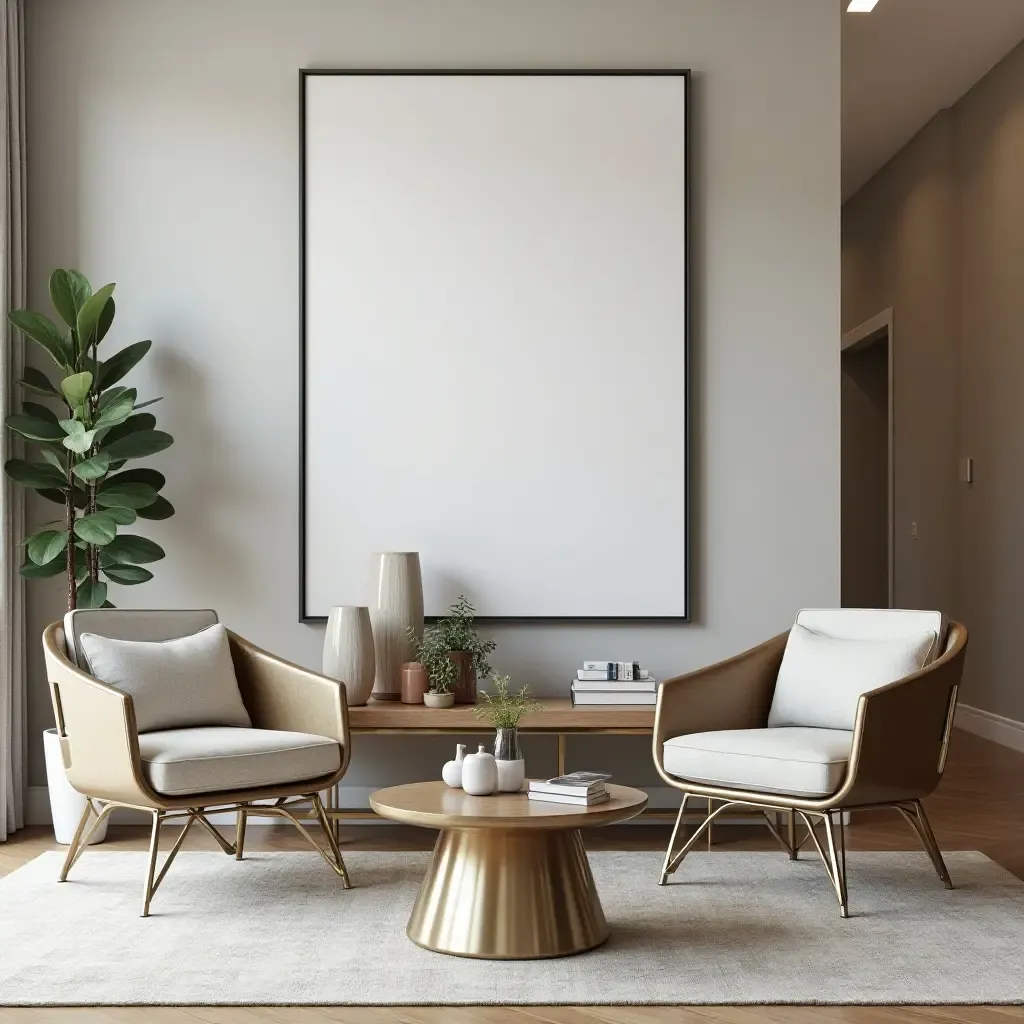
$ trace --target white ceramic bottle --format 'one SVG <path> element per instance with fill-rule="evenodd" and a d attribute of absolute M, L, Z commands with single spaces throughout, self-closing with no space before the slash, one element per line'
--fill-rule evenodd
<path fill-rule="evenodd" d="M 486 751 L 484 745 L 480 744 L 476 754 L 469 755 L 464 758 L 462 770 L 462 788 L 470 795 L 482 796 L 493 793 L 497 785 L 497 773 L 494 756 Z"/>
<path fill-rule="evenodd" d="M 462 788 L 462 776 L 466 745 L 461 743 L 457 745 L 457 753 L 455 759 L 446 763 L 443 767 L 442 772 L 443 781 L 451 788 Z"/>

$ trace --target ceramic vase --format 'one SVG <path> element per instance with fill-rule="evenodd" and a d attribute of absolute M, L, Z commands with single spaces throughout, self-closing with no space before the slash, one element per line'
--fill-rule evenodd
<path fill-rule="evenodd" d="M 456 678 L 453 690 L 456 704 L 475 704 L 477 700 L 477 675 L 471 654 L 467 652 L 456 651 L 448 653 L 448 658 L 455 663 L 456 671 Z"/>
<path fill-rule="evenodd" d="M 441 693 L 427 692 L 423 696 L 423 702 L 427 707 L 436 708 L 449 708 L 453 706 L 454 702 L 454 694 L 450 692 Z"/>
<path fill-rule="evenodd" d="M 375 677 L 375 658 L 374 641 L 368 607 L 362 606 L 336 606 L 330 610 L 324 644 L 322 666 L 324 675 L 342 682 L 345 687 L 348 706 L 365 706 L 373 688 Z"/>
<path fill-rule="evenodd" d="M 494 752 L 497 776 L 497 791 L 502 792 L 519 792 L 525 780 L 525 764 L 518 741 L 518 730 L 514 728 L 497 728 L 496 733 Z"/>
<path fill-rule="evenodd" d="M 413 652 L 408 633 L 410 626 L 419 640 L 423 633 L 423 596 L 419 554 L 414 552 L 383 552 L 372 556 L 369 614 L 372 626 L 376 668 L 373 696 L 380 700 L 399 700 L 401 695 L 401 665 L 412 660 Z"/>
<path fill-rule="evenodd" d="M 486 751 L 484 745 L 480 744 L 476 754 L 469 755 L 464 758 L 462 770 L 462 787 L 466 793 L 476 796 L 490 795 L 497 787 L 497 771 L 494 757 Z"/>
<path fill-rule="evenodd" d="M 408 704 L 422 704 L 424 696 L 429 687 L 429 672 L 423 664 L 416 662 L 408 662 L 402 665 L 401 680 L 401 702 Z"/>
<path fill-rule="evenodd" d="M 442 772 L 442 779 L 451 788 L 462 788 L 462 775 L 466 745 L 461 743 L 457 745 L 457 751 L 455 759 L 446 763 L 443 767 Z"/>

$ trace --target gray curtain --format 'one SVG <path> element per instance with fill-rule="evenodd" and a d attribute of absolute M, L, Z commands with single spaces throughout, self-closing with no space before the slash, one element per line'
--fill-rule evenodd
<path fill-rule="evenodd" d="M 25 153 L 24 43 L 23 0 L 3 0 L 3 16 L 0 34 L 0 169 L 5 185 L 0 211 L 0 315 L 3 358 L 0 364 L 0 423 L 18 407 L 17 383 L 22 374 L 24 355 L 22 339 L 8 326 L 7 311 L 26 306 Z M 24 494 L 3 475 L 0 481 L 0 842 L 24 824 L 26 737 L 26 690 L 24 590 L 18 567 L 20 561 L 18 543 L 23 536 Z M 15 454 L 8 430 L 0 428 L 0 462 Z"/>

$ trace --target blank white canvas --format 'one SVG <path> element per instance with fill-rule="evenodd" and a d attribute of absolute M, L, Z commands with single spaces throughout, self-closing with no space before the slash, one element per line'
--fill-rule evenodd
<path fill-rule="evenodd" d="M 682 76 L 344 75 L 305 77 L 305 614 L 325 615 L 333 604 L 367 602 L 369 553 L 382 550 L 420 551 L 427 615 L 440 614 L 460 592 L 468 595 L 482 615 L 529 617 L 686 616 L 686 224 L 685 80 Z"/>

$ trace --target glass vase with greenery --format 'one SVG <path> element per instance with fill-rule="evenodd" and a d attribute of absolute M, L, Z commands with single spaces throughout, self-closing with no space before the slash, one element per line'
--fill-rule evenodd
<path fill-rule="evenodd" d="M 487 657 L 497 648 L 495 641 L 482 639 L 475 628 L 475 609 L 463 594 L 450 606 L 448 614 L 425 628 L 421 639 L 416 637 L 414 630 L 408 629 L 408 635 L 418 661 L 426 666 L 430 680 L 430 693 L 448 693 L 455 689 L 459 674 L 459 664 L 451 655 L 468 654 L 476 678 L 486 678 L 492 671 Z"/>
<path fill-rule="evenodd" d="M 520 760 L 522 756 L 518 741 L 518 725 L 522 717 L 528 713 L 543 711 L 543 705 L 533 698 L 527 685 L 514 692 L 510 692 L 511 678 L 508 674 L 493 676 L 491 691 L 481 691 L 480 696 L 482 703 L 473 709 L 475 716 L 490 723 L 496 730 L 494 757 L 498 760 Z"/>
<path fill-rule="evenodd" d="M 118 532 L 141 519 L 162 520 L 175 514 L 172 505 L 159 493 L 165 484 L 164 476 L 152 468 L 123 469 L 127 462 L 163 451 L 174 442 L 170 435 L 157 429 L 154 415 L 140 411 L 161 399 L 138 402 L 137 390 L 118 383 L 147 355 L 152 341 L 139 341 L 109 355 L 101 347 L 115 316 L 114 283 L 94 291 L 85 276 L 76 270 L 57 269 L 49 277 L 49 294 L 63 328 L 42 314 L 20 309 L 8 313 L 10 322 L 43 351 L 57 368 L 56 382 L 38 367 L 26 366 L 20 387 L 41 401 L 23 401 L 20 413 L 7 416 L 6 427 L 28 444 L 30 458 L 9 458 L 3 468 L 10 478 L 64 509 L 61 518 L 44 524 L 24 541 L 26 559 L 19 572 L 28 580 L 67 575 L 67 609 L 113 607 L 107 596 L 107 582 L 133 586 L 150 580 L 153 574 L 143 565 L 165 557 L 161 547 L 142 535 Z"/>

